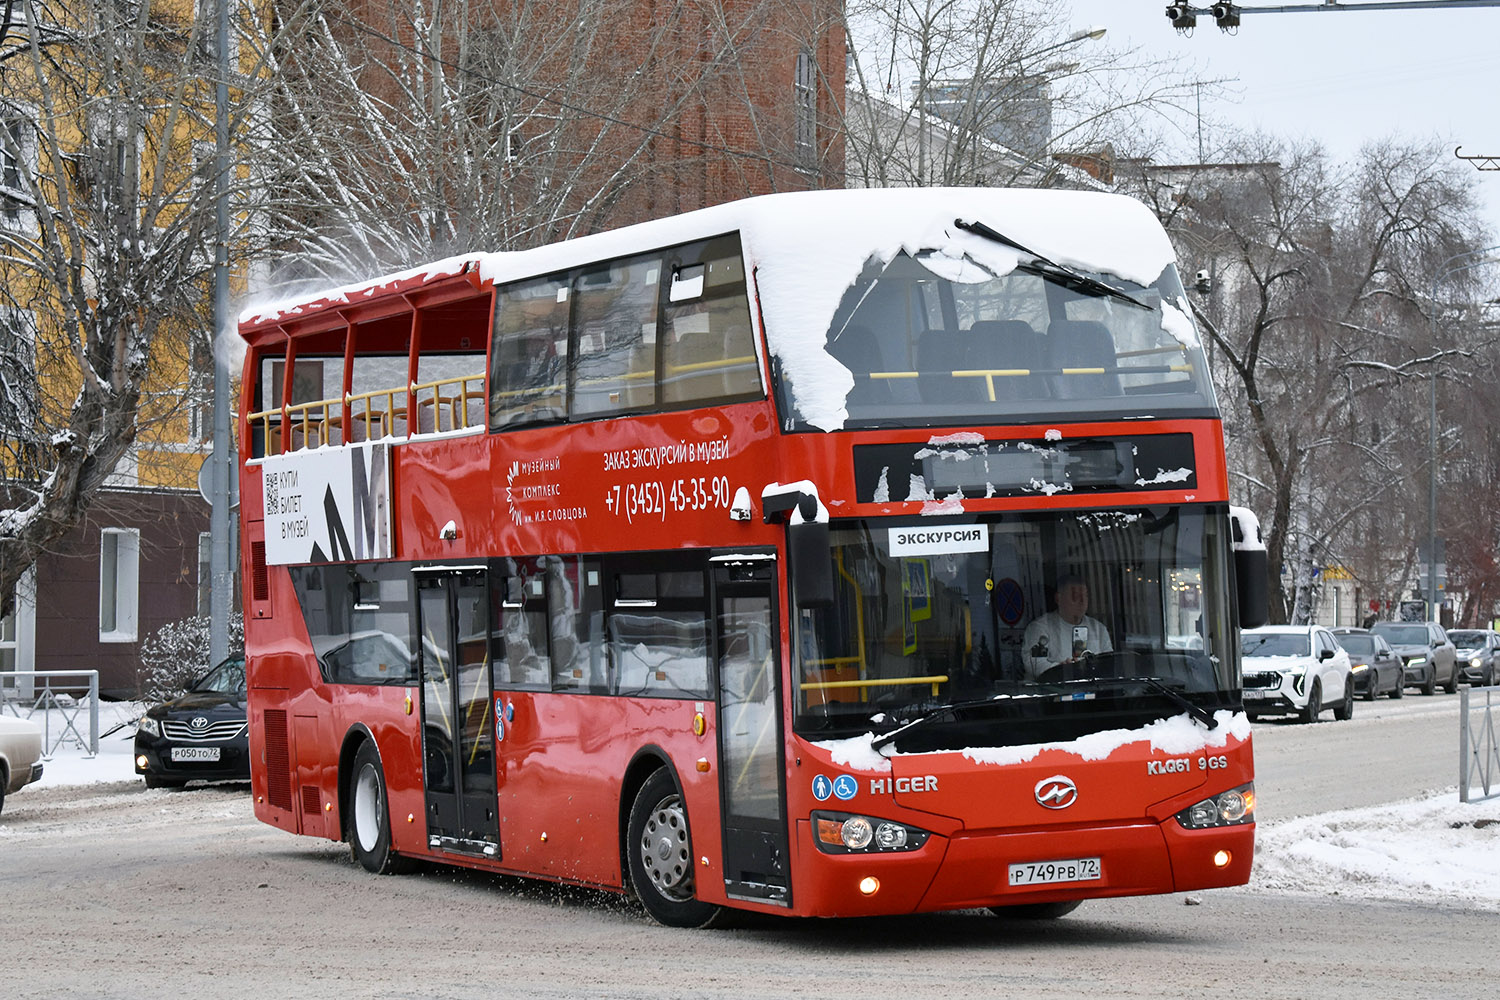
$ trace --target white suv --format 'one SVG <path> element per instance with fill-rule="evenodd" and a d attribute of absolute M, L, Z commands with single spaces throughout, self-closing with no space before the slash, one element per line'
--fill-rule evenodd
<path fill-rule="evenodd" d="M 1349 657 L 1329 630 L 1320 626 L 1265 626 L 1241 631 L 1241 646 L 1244 706 L 1250 718 L 1262 714 L 1298 714 L 1305 722 L 1316 722 L 1323 709 L 1331 707 L 1336 720 L 1347 720 L 1353 716 L 1354 688 Z"/>

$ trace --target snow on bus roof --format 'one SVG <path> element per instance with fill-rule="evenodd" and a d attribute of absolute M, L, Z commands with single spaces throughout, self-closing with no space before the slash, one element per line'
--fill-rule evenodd
<path fill-rule="evenodd" d="M 497 283 L 553 273 L 572 267 L 739 230 L 759 294 L 767 343 L 788 379 L 795 405 L 811 424 L 828 430 L 842 426 L 852 374 L 824 350 L 827 330 L 842 295 L 872 258 L 886 263 L 902 252 L 934 251 L 956 268 L 966 256 L 998 274 L 1009 273 L 1021 258 L 1019 252 L 956 227 L 955 219 L 978 222 L 1058 262 L 1149 286 L 1175 256 L 1164 231 L 1148 208 L 1132 198 L 1108 193 L 1052 190 L 971 188 L 891 189 L 887 188 L 781 193 L 750 198 L 520 252 L 476 252 L 272 306 L 246 309 L 240 322 L 254 325 L 354 301 L 399 283 L 436 280 L 477 265 L 482 278 Z"/>

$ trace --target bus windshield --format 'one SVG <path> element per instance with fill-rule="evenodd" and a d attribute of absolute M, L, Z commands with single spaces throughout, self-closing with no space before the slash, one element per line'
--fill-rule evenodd
<path fill-rule="evenodd" d="M 1214 407 L 1205 359 L 1175 267 L 1169 264 L 1147 288 L 1114 276 L 1023 262 L 1002 275 L 967 257 L 955 258 L 938 252 L 901 254 L 885 263 L 874 257 L 843 295 L 826 336 L 826 351 L 853 375 L 853 386 L 845 400 L 848 416 L 844 426 L 993 422 L 1119 412 L 1127 406 L 1124 397 L 1140 397 L 1127 405 L 1134 410 L 1148 404 L 1154 414 L 1212 415 Z M 779 399 L 794 430 L 812 426 L 782 385 Z"/>
<path fill-rule="evenodd" d="M 1004 514 L 953 521 L 897 519 L 834 523 L 831 533 L 835 597 L 833 607 L 802 610 L 797 637 L 800 677 L 796 729 L 815 740 L 884 733 L 921 719 L 925 723 L 895 744 L 898 752 L 1017 745 L 1071 739 L 1094 732 L 1135 727 L 1188 711 L 1200 717 L 1236 705 L 1240 666 L 1229 613 L 1228 550 L 1222 509 L 1165 506 L 1132 510 Z"/>

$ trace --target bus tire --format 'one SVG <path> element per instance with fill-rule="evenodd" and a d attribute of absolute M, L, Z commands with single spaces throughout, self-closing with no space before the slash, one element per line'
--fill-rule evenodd
<path fill-rule="evenodd" d="M 1076 910 L 1081 905 L 1082 899 L 1056 902 L 1020 904 L 988 907 L 992 913 L 1002 918 L 1009 919 L 1044 920 L 1058 919 Z"/>
<path fill-rule="evenodd" d="M 367 740 L 361 744 L 355 756 L 348 795 L 349 841 L 353 858 L 369 872 L 377 874 L 396 874 L 409 870 L 410 862 L 392 850 L 387 792 L 379 755 L 372 741 Z"/>
<path fill-rule="evenodd" d="M 709 926 L 720 913 L 720 907 L 695 899 L 693 854 L 686 813 L 680 792 L 667 768 L 660 768 L 651 774 L 637 793 L 631 807 L 627 829 L 626 852 L 631 885 L 636 896 L 653 919 L 666 926 L 693 928 Z"/>

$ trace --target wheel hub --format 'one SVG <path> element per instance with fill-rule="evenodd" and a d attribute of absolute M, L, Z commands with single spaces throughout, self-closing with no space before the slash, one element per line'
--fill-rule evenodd
<path fill-rule="evenodd" d="M 686 820 L 680 798 L 674 795 L 658 803 L 646 823 L 641 843 L 641 858 L 644 869 L 654 885 L 665 895 L 678 899 L 691 897 L 691 862 Z"/>

